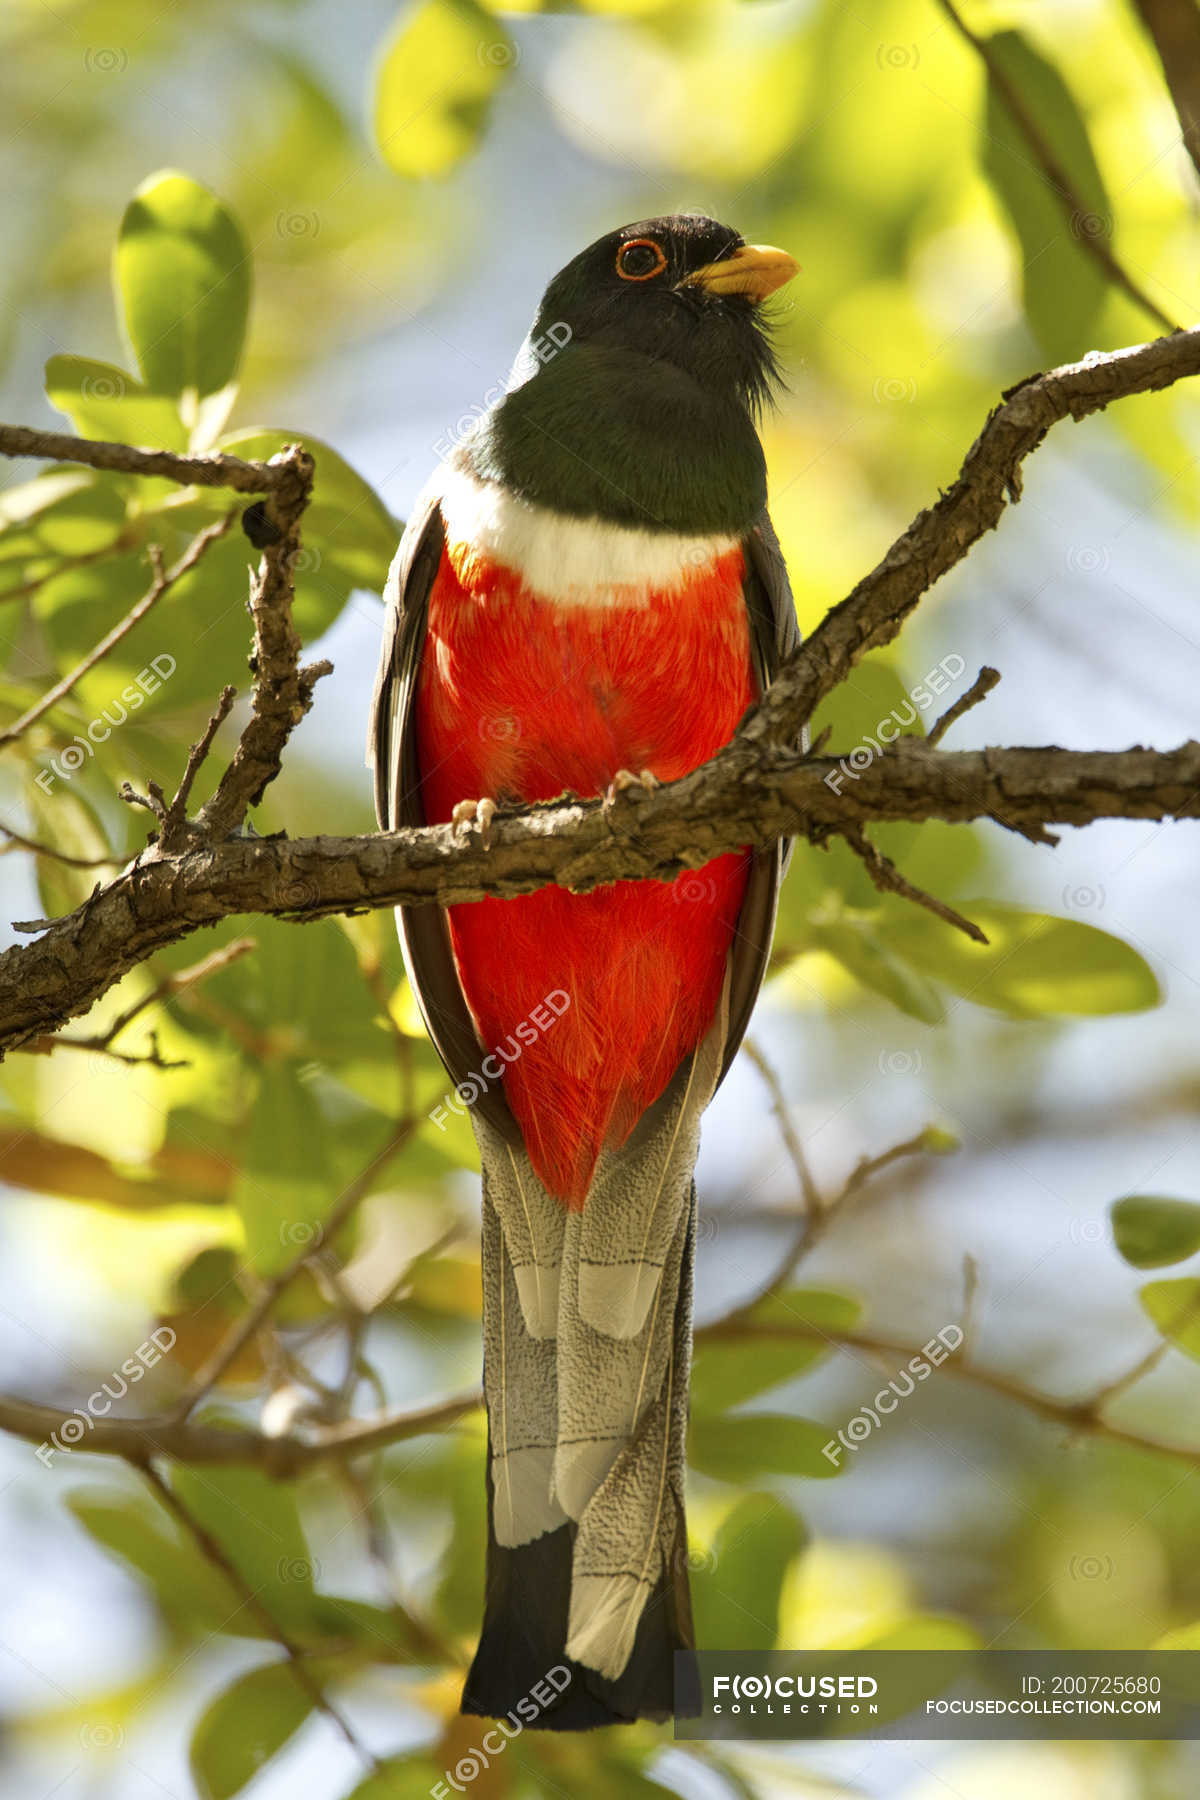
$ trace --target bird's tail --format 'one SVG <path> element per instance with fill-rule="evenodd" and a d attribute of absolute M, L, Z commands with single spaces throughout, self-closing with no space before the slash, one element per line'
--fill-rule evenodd
<path fill-rule="evenodd" d="M 674 1651 L 692 1646 L 684 1488 L 695 1218 L 694 1169 L 701 1113 L 717 1081 L 722 1031 L 715 1028 L 622 1147 L 602 1153 L 583 1210 L 569 1213 L 540 1183 L 528 1159 L 481 1119 L 474 1121 L 483 1164 L 484 1383 L 489 1427 L 487 1592 L 482 1636 L 463 1692 L 463 1711 L 504 1718 L 534 1693 L 538 1729 L 574 1729 L 672 1713 Z"/>

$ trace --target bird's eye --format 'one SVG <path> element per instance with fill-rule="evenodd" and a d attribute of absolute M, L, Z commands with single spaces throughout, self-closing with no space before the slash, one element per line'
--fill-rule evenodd
<path fill-rule="evenodd" d="M 616 260 L 617 273 L 623 279 L 629 281 L 645 281 L 661 273 L 666 267 L 666 259 L 660 244 L 646 237 L 627 241 L 619 250 Z"/>

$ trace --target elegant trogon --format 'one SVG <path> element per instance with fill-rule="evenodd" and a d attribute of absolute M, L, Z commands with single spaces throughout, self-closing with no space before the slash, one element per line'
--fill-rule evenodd
<path fill-rule="evenodd" d="M 669 882 L 618 882 L 581 895 L 554 885 L 524 897 L 398 910 L 407 967 L 433 1042 L 470 1111 L 483 1169 L 484 1376 L 488 1423 L 489 1540 L 484 1628 L 462 1698 L 463 1711 L 503 1717 L 557 1666 L 571 1675 L 538 1727 L 570 1729 L 671 1713 L 673 1651 L 692 1643 L 683 1488 L 699 1118 L 735 1054 L 765 970 L 786 846 L 724 855 Z M 389 577 L 387 624 L 371 725 L 378 816 L 385 829 L 474 817 L 486 828 L 494 808 L 563 795 L 617 796 L 630 779 L 673 781 L 718 751 L 798 638 L 787 577 L 766 509 L 765 465 L 755 422 L 776 375 L 760 303 L 796 272 L 792 259 L 704 216 L 680 215 L 634 223 L 591 244 L 551 281 L 503 396 L 443 461 L 412 514 Z"/>

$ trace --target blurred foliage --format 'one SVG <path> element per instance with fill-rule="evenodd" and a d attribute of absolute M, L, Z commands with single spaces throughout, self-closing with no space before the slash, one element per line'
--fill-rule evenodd
<path fill-rule="evenodd" d="M 305 431 L 296 399 L 469 278 L 489 304 L 475 246 L 530 116 L 569 166 L 596 175 L 570 225 L 579 245 L 623 217 L 699 204 L 756 238 L 796 247 L 805 270 L 775 322 L 793 392 L 765 426 L 774 513 L 788 555 L 802 628 L 810 629 L 957 467 L 995 394 L 1038 364 L 1150 336 L 1154 327 L 1091 254 L 1101 239 L 1170 314 L 1196 315 L 1195 185 L 1153 57 L 1125 8 L 974 6 L 970 19 L 1038 119 L 1086 210 L 1068 213 L 980 62 L 927 0 L 883 0 L 865 12 L 826 0 L 591 0 L 544 6 L 441 0 L 353 9 L 228 0 L 148 11 L 131 0 L 20 0 L 0 12 L 8 252 L 0 279 L 0 345 L 28 418 L 42 418 L 30 373 L 44 362 L 47 403 L 81 435 L 262 457 L 300 436 L 317 459 L 297 578 L 296 622 L 309 644 L 344 619 L 354 593 L 379 594 L 400 527 L 380 495 L 334 447 Z M 479 1287 L 466 1120 L 429 1123 L 446 1083 L 411 1002 L 389 917 L 377 915 L 305 927 L 258 919 L 226 924 L 138 969 L 67 1034 L 96 1041 L 161 982 L 249 934 L 254 952 L 145 1006 L 107 1049 L 182 1063 L 169 1071 L 81 1049 L 12 1062 L 0 1094 L 0 1178 L 44 1199 L 63 1251 L 177 1333 L 176 1350 L 141 1393 L 168 1406 L 269 1279 L 309 1248 L 320 1252 L 227 1372 L 205 1418 L 306 1420 L 452 1390 L 477 1374 Z M 694 1584 L 702 1641 L 736 1647 L 963 1645 L 1012 1633 L 1036 1645 L 1198 1640 L 1193 1511 L 1158 1499 L 1145 1463 L 1104 1446 L 1048 1475 L 1026 1446 L 1035 1493 L 1018 1522 L 968 1517 L 934 1575 L 917 1577 L 894 1547 L 811 1536 L 803 1517 L 811 1480 L 838 1476 L 806 1392 L 874 1303 L 834 1286 L 799 1286 L 760 1304 L 752 1322 L 809 1326 L 815 1336 L 702 1343 L 693 1382 Z M 322 1473 L 288 1487 L 252 1471 L 176 1470 L 174 1488 L 321 1677 L 421 1714 L 412 1745 L 354 1790 L 358 1800 L 419 1796 L 476 1741 L 453 1708 L 481 1605 L 484 1439 L 471 1417 L 451 1431 L 379 1454 L 363 1472 L 373 1510 Z M 1139 950 L 1090 924 L 1013 904 L 995 835 L 936 825 L 879 828 L 879 848 L 987 931 L 986 948 L 875 888 L 844 844 L 795 856 L 781 909 L 771 1001 L 859 1026 L 902 1018 L 931 1056 L 955 1057 L 970 1031 L 988 1070 L 1020 1054 L 1030 1083 L 1073 1019 L 1155 1007 L 1160 983 Z M 247 544 L 237 528 L 8 755 L 0 779 L 0 818 L 82 860 L 135 854 L 145 823 L 115 798 L 122 780 L 171 786 L 223 683 L 245 684 Z M 234 1587 L 132 1475 L 82 1483 L 75 1468 L 68 1504 L 79 1531 L 125 1570 L 154 1629 L 142 1681 L 91 1706 L 128 1727 L 170 1687 L 189 1694 L 195 1791 L 230 1797 L 310 1724 L 310 1704 Z M 0 599 L 9 617 L 0 724 L 10 724 L 146 592 L 152 546 L 170 563 L 235 497 L 63 466 L 0 491 Z M 656 1759 L 664 1734 L 646 1726 L 583 1745 L 526 1736 L 477 1784 L 480 1795 L 609 1794 L 785 1791 L 789 1765 L 729 1748 Z M 885 726 L 923 732 L 960 690 L 925 673 L 907 645 L 869 657 L 820 710 L 849 780 Z M 1192 519 L 1196 398 L 1181 390 L 1116 407 L 1110 419 L 1163 508 Z M 302 744 L 258 815 L 257 830 L 367 827 L 362 774 L 307 762 Z M 1114 1248 L 1137 1270 L 1174 1266 L 1200 1250 L 1197 1202 L 1138 1193 L 1113 1204 Z M 1161 1344 L 1200 1357 L 1196 1277 L 1182 1275 L 1145 1284 L 1140 1303 Z M 224 1685 L 203 1706 L 186 1684 L 193 1651 L 240 1637 L 269 1661 L 226 1660 Z M 83 902 L 98 873 L 39 857 L 37 905 L 56 914 Z M 364 1205 L 333 1244 L 321 1236 L 331 1203 L 366 1170 Z M 392 1569 L 369 1585 L 390 1536 L 402 1546 L 404 1606 Z M 1092 1576 L 1123 1542 L 1121 1582 Z M 503 274 L 536 255 L 518 233 Z M 901 1072 L 921 1051 L 879 1051 Z"/>

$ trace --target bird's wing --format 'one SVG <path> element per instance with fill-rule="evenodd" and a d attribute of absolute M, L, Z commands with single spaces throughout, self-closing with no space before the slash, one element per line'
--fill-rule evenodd
<path fill-rule="evenodd" d="M 780 888 L 793 843 L 787 838 L 769 849 L 755 852 L 730 954 L 729 1019 L 721 1072 L 722 1080 L 732 1063 L 747 1028 L 770 955 Z M 742 543 L 745 560 L 744 593 L 749 622 L 752 659 L 759 684 L 764 691 L 788 656 L 800 645 L 800 635 L 784 558 L 770 518 L 764 513 Z"/>
<path fill-rule="evenodd" d="M 417 827 L 426 824 L 420 794 L 420 768 L 412 714 L 426 631 L 428 599 L 444 553 L 445 541 L 437 487 L 432 484 L 413 511 L 390 569 L 384 595 L 386 613 L 380 663 L 368 723 L 368 762 L 373 762 L 376 811 L 381 830 Z M 432 1041 L 455 1087 L 468 1082 L 478 1066 L 481 1046 L 458 979 L 443 909 L 434 906 L 396 907 L 397 924 L 406 966 Z M 500 1091 L 487 1087 L 473 1103 L 507 1142 L 521 1143 L 518 1127 Z M 477 1078 L 469 1083 L 472 1094 L 481 1086 Z"/>

